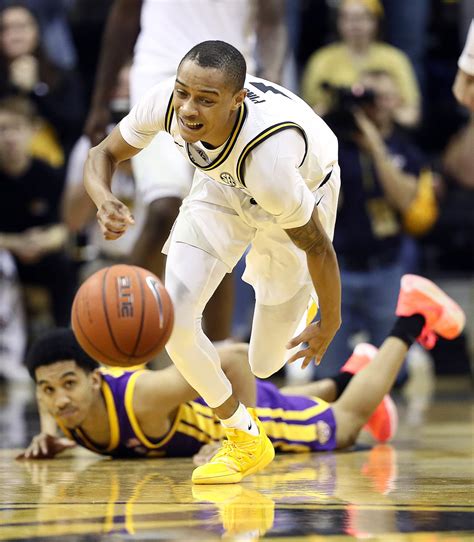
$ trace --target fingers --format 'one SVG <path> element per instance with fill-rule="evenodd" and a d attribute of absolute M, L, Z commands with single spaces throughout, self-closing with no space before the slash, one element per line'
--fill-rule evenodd
<path fill-rule="evenodd" d="M 48 446 L 46 440 L 43 440 L 43 439 L 39 441 L 38 446 L 39 450 L 43 455 L 47 455 L 48 453 Z"/>
<path fill-rule="evenodd" d="M 130 225 L 134 225 L 135 223 L 133 216 L 127 206 L 119 201 L 106 201 L 100 208 L 97 214 L 98 221 L 104 238 L 108 240 L 113 240 L 122 236 Z"/>
<path fill-rule="evenodd" d="M 48 445 L 46 439 L 35 437 L 32 441 L 30 445 L 25 451 L 22 455 L 24 459 L 31 459 L 38 458 L 47 457 L 49 452 Z"/>

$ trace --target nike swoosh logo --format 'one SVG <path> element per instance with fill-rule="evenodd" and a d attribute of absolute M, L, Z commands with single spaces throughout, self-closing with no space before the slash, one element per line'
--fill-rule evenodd
<path fill-rule="evenodd" d="M 251 430 L 252 426 L 252 424 L 250 421 L 248 428 L 248 430 Z"/>

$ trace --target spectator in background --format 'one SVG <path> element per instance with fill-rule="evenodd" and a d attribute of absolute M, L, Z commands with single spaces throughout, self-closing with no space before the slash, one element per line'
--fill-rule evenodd
<path fill-rule="evenodd" d="M 95 146 L 105 134 L 105 128 L 109 120 L 109 98 L 119 69 L 130 54 L 135 43 L 131 80 L 132 106 L 154 85 L 175 75 L 177 66 L 185 53 L 198 43 L 210 39 L 223 40 L 230 43 L 243 53 L 248 63 L 248 71 L 275 82 L 281 79 L 287 47 L 285 0 L 202 0 L 195 2 L 184 0 L 164 0 L 157 2 L 150 0 L 115 0 L 107 22 L 92 102 L 85 131 Z M 189 192 L 194 170 L 180 154 L 169 135 L 161 133 L 156 136 L 152 143 L 132 160 L 134 173 L 138 189 L 147 209 L 145 225 L 132 254 L 131 262 L 149 269 L 159 276 L 163 275 L 165 257 L 161 251 L 177 215 L 182 200 Z M 210 301 L 205 311 L 206 331 L 211 340 L 222 340 L 228 338 L 231 332 L 233 297 L 232 275 L 228 274 Z"/>
<path fill-rule="evenodd" d="M 406 227 L 411 233 L 422 234 L 432 226 L 438 214 L 429 172 L 424 170 L 425 163 L 419 151 L 396 128 L 394 118 L 400 99 L 396 82 L 389 71 L 367 71 L 360 79 L 361 86 L 349 109 L 345 100 L 336 111 L 325 118 L 339 138 L 339 159 L 342 175 L 341 193 L 334 242 L 341 272 L 342 290 L 342 326 L 327 351 L 324 364 L 318 367 L 318 377 L 337 369 L 341 359 L 346 359 L 352 350 L 351 338 L 361 331 L 367 334 L 370 342 L 379 347 L 390 327 L 390 317 L 396 304 L 400 279 L 404 271 L 401 256 L 402 239 Z"/>
<path fill-rule="evenodd" d="M 85 105 L 83 100 L 81 80 L 74 71 L 60 68 L 51 61 L 43 50 L 39 24 L 33 12 L 22 4 L 15 1 L 0 11 L 0 94 L 18 93 L 27 97 L 34 102 L 43 122 L 41 128 L 32 142 L 34 154 L 46 158 L 54 165 L 62 165 L 73 143 L 80 133 L 84 116 Z"/>
<path fill-rule="evenodd" d="M 30 151 L 30 142 L 34 132 L 35 112 L 32 103 L 22 96 L 0 98 L 0 248 L 9 251 L 14 257 L 19 279 L 22 284 L 37 285 L 44 287 L 49 292 L 54 320 L 57 325 L 68 325 L 70 317 L 70 310 L 76 287 L 76 270 L 65 249 L 67 234 L 66 228 L 59 220 L 59 204 L 63 186 L 63 178 L 60 170 L 52 167 L 45 162 L 32 158 Z"/>
<path fill-rule="evenodd" d="M 458 102 L 467 107 L 472 112 L 474 112 L 474 19 L 473 19 L 470 26 L 463 51 L 458 62 L 458 69 L 455 81 L 453 87 L 453 92 Z"/>
<path fill-rule="evenodd" d="M 135 221 L 135 226 L 119 239 L 112 243 L 104 239 L 96 219 L 96 207 L 85 190 L 83 182 L 83 171 L 88 152 L 92 145 L 87 135 L 83 135 L 77 142 L 72 150 L 67 170 L 65 190 L 62 203 L 62 214 L 64 222 L 72 232 L 78 233 L 87 229 L 88 255 L 90 262 L 86 263 L 81 273 L 81 278 L 85 279 L 100 268 L 117 263 L 122 263 L 127 261 L 142 227 L 144 218 L 144 208 L 136 194 L 135 183 L 129 160 L 120 163 L 112 179 L 112 188 L 115 194 L 131 208 Z M 130 99 L 129 94 L 129 80 L 130 64 L 126 64 L 120 71 L 115 91 L 111 98 L 110 108 L 113 122 L 109 129 L 129 112 Z"/>
<path fill-rule="evenodd" d="M 68 14 L 67 9 L 77 0 L 23 0 L 22 4 L 32 10 L 36 14 L 39 21 L 45 49 L 48 56 L 55 64 L 64 69 L 71 69 L 75 67 L 77 62 L 77 57 L 68 20 Z M 0 0 L 0 11 L 8 6 L 19 3 L 11 0 Z"/>
<path fill-rule="evenodd" d="M 396 122 L 406 127 L 415 127 L 420 119 L 420 94 L 415 74 L 408 58 L 403 52 L 392 46 L 377 40 L 380 20 L 383 15 L 383 9 L 379 0 L 342 0 L 338 11 L 337 24 L 341 40 L 318 50 L 311 56 L 304 71 L 302 82 L 302 96 L 320 115 L 324 115 L 331 107 L 331 94 L 324 86 L 348 87 L 356 83 L 362 72 L 369 70 L 388 70 L 398 87 L 401 98 L 394 113 Z"/>

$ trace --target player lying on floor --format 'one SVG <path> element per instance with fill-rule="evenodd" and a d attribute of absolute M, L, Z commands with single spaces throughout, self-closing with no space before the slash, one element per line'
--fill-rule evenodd
<path fill-rule="evenodd" d="M 142 371 L 132 372 L 99 370 L 97 363 L 81 350 L 69 329 L 59 329 L 46 334 L 33 345 L 27 357 L 27 367 L 36 383 L 42 431 L 33 441 L 21 457 L 30 458 L 51 457 L 74 444 L 71 440 L 97 453 L 119 457 L 155 456 L 192 457 L 202 446 L 222 439 L 224 434 L 221 424 L 173 366 L 159 371 Z M 245 345 L 228 346 L 222 349 L 223 367 L 236 391 L 247 404 L 256 404 L 256 412 L 276 450 L 294 452 L 341 449 L 352 445 L 365 425 L 379 441 L 386 441 L 393 435 L 396 425 L 396 410 L 388 395 L 409 347 L 416 340 L 429 347 L 433 346 L 437 335 L 450 339 L 460 335 L 465 319 L 462 309 L 431 281 L 412 275 L 404 275 L 396 313 L 398 317 L 391 332 L 379 350 L 369 345 L 359 345 L 336 377 L 297 387 L 278 389 L 270 383 L 256 380 L 249 371 Z M 55 436 L 58 425 L 69 440 Z"/>

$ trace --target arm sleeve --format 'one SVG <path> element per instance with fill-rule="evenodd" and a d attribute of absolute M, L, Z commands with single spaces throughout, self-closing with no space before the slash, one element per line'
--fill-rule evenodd
<path fill-rule="evenodd" d="M 158 132 L 165 130 L 165 120 L 167 108 L 172 94 L 172 86 L 167 82 L 158 84 L 149 91 L 131 110 L 119 123 L 119 128 L 122 136 L 129 145 L 141 149 L 146 147 Z"/>
<path fill-rule="evenodd" d="M 465 46 L 461 55 L 458 61 L 458 67 L 465 72 L 471 75 L 474 75 L 474 18 L 471 22 L 466 41 Z"/>
<path fill-rule="evenodd" d="M 275 217 L 277 223 L 284 229 L 295 228 L 306 224 L 309 220 L 313 211 L 315 203 L 314 197 L 297 168 L 305 155 L 305 142 L 301 134 L 295 129 L 289 129 L 272 136 L 262 143 L 252 152 L 247 160 L 245 174 L 246 185 L 252 196 L 263 209 Z"/>

